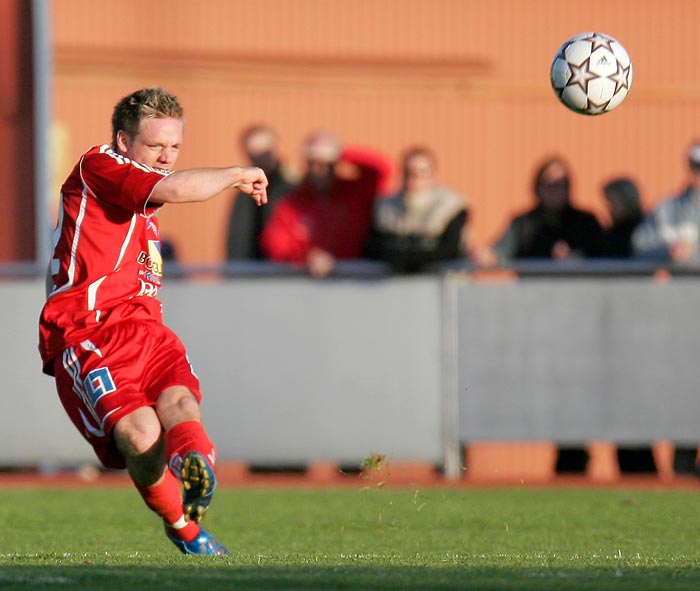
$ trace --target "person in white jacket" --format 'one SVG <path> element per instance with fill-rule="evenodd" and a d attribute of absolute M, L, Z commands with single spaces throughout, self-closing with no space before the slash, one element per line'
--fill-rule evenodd
<path fill-rule="evenodd" d="M 635 256 L 650 259 L 680 264 L 700 263 L 700 139 L 690 145 L 687 155 L 689 178 L 687 185 L 680 193 L 671 195 L 662 200 L 637 229 L 631 238 Z"/>

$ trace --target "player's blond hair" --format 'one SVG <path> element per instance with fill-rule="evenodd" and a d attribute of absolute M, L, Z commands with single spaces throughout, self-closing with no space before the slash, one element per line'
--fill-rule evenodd
<path fill-rule="evenodd" d="M 183 115 L 183 110 L 176 97 L 160 87 L 156 86 L 138 90 L 122 98 L 115 106 L 112 117 L 112 142 L 115 147 L 118 132 L 123 131 L 132 139 L 137 135 L 141 120 L 147 118 L 163 118 L 170 117 L 182 119 Z"/>

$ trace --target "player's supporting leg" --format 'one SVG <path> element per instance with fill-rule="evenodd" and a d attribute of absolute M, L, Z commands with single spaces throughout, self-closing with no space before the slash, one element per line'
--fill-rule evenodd
<path fill-rule="evenodd" d="M 184 387 L 177 386 L 165 389 L 158 399 L 156 410 L 165 430 L 166 458 L 169 468 L 181 479 L 184 490 L 183 509 L 186 519 L 199 522 L 211 503 L 216 485 L 214 469 L 215 459 L 215 447 L 207 435 L 201 420 L 201 413 L 197 399 Z"/>
<path fill-rule="evenodd" d="M 122 419 L 115 425 L 113 433 L 116 444 L 125 459 L 130 476 L 135 485 L 148 507 L 160 516 L 163 520 L 167 536 L 183 553 L 198 554 L 228 554 L 227 550 L 195 523 L 186 520 L 183 511 L 179 482 L 166 468 L 161 424 L 154 410 L 148 407 L 142 407 Z"/>

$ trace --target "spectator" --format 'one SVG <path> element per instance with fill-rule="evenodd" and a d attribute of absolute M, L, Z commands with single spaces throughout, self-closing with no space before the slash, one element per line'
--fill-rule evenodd
<path fill-rule="evenodd" d="M 185 277 L 187 273 L 179 258 L 179 252 L 174 241 L 164 237 L 161 237 L 160 250 L 160 255 L 162 260 L 163 268 L 167 274 L 168 277 Z"/>
<path fill-rule="evenodd" d="M 269 182 L 268 189 L 268 206 L 263 208 L 258 207 L 250 197 L 241 193 L 237 193 L 231 209 L 229 220 L 227 242 L 227 259 L 232 260 L 258 260 L 263 258 L 259 243 L 260 234 L 265 223 L 278 199 L 292 190 L 295 186 L 284 173 L 278 147 L 278 137 L 273 129 L 265 125 L 254 125 L 245 129 L 241 135 L 241 145 L 251 165 L 261 168 L 266 174 Z"/>
<path fill-rule="evenodd" d="M 565 259 L 573 257 L 592 257 L 601 255 L 603 243 L 603 228 L 593 214 L 575 207 L 570 202 L 570 172 L 565 162 L 556 156 L 548 159 L 537 169 L 533 185 L 533 189 L 537 202 L 533 208 L 513 219 L 506 231 L 493 248 L 488 248 L 478 253 L 478 262 L 484 266 L 493 266 L 513 259 L 528 258 L 538 258 Z"/>
<path fill-rule="evenodd" d="M 166 238 L 162 238 L 160 245 L 160 253 L 161 257 L 164 262 L 169 261 L 175 262 L 176 264 L 178 260 L 177 251 L 173 242 Z"/>
<path fill-rule="evenodd" d="M 633 247 L 637 256 L 676 263 L 696 263 L 700 261 L 699 237 L 700 229 L 700 142 L 696 141 L 689 148 L 687 158 L 689 173 L 688 183 L 683 191 L 664 199 L 636 230 L 632 238 Z"/>
<path fill-rule="evenodd" d="M 611 220 L 611 226 L 604 232 L 604 241 L 603 256 L 614 258 L 628 258 L 634 255 L 632 244 L 632 235 L 643 219 L 643 213 L 641 207 L 638 187 L 631 179 L 624 177 L 611 180 L 603 186 L 603 190 L 609 209 Z"/>
<path fill-rule="evenodd" d="M 347 147 L 343 148 L 338 138 L 330 131 L 320 131 L 309 135 L 303 147 L 307 170 L 301 184 L 278 203 L 262 233 L 261 244 L 264 254 L 274 261 L 304 264 L 312 276 L 323 277 L 332 273 L 337 259 L 356 259 L 362 257 L 364 244 L 371 222 L 374 199 L 386 184 L 391 170 L 391 163 L 386 157 L 373 150 Z"/>
<path fill-rule="evenodd" d="M 414 147 L 405 152 L 401 160 L 402 186 L 399 192 L 393 196 L 377 200 L 375 204 L 373 224 L 366 246 L 366 255 L 370 258 L 383 260 L 400 272 L 416 272 L 437 261 L 458 258 L 464 251 L 463 236 L 467 218 L 466 200 L 462 196 L 438 183 L 435 175 L 436 161 L 434 154 L 426 147 Z"/>

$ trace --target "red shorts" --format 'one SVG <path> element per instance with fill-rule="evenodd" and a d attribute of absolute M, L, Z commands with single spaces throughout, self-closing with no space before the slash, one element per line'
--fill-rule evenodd
<path fill-rule="evenodd" d="M 80 344 L 67 349 L 54 360 L 55 379 L 59 396 L 64 407 L 76 427 L 92 446 L 103 465 L 109 468 L 125 468 L 125 462 L 115 445 L 111 435 L 113 427 L 120 419 L 141 407 L 154 407 L 157 399 L 164 389 L 173 386 L 185 386 L 201 401 L 199 381 L 192 369 L 181 341 L 169 328 L 156 321 L 122 321 L 105 328 Z"/>

